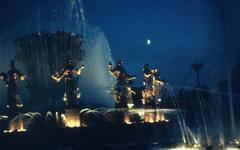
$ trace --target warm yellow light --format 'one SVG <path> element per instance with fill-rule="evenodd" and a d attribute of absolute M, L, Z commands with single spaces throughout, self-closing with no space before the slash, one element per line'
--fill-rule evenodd
<path fill-rule="evenodd" d="M 24 132 L 28 130 L 26 129 L 25 129 L 23 121 L 20 121 L 16 123 L 10 123 L 10 125 L 9 130 L 5 130 L 2 132 L 6 133 L 19 132 Z"/>
<path fill-rule="evenodd" d="M 58 72 L 51 76 L 52 78 L 53 79 L 57 82 L 59 82 L 63 79 L 66 74 L 68 74 L 68 71 L 70 70 L 66 70 L 63 74 L 63 75 L 60 76 Z"/>
<path fill-rule="evenodd" d="M 133 123 L 130 119 L 129 114 L 126 112 L 124 116 L 124 123 L 128 124 L 132 124 Z"/>
<path fill-rule="evenodd" d="M 67 93 L 65 92 L 64 94 L 63 101 L 66 102 L 67 102 Z"/>
<path fill-rule="evenodd" d="M 165 113 L 157 112 L 156 118 L 156 122 L 169 122 L 168 118 L 167 120 L 166 118 L 164 114 Z"/>
<path fill-rule="evenodd" d="M 28 130 L 25 129 L 21 129 L 17 130 L 17 132 L 24 132 Z"/>
<path fill-rule="evenodd" d="M 81 74 L 81 70 L 85 68 L 84 64 L 83 66 L 82 64 L 80 68 L 73 71 L 74 74 L 79 75 Z"/>
<path fill-rule="evenodd" d="M 24 125 L 22 121 L 20 121 L 19 127 L 20 128 L 16 130 L 19 132 L 23 132 L 27 130 L 26 129 L 25 130 Z"/>
<path fill-rule="evenodd" d="M 65 126 L 65 127 L 70 128 L 74 128 L 81 127 L 79 114 L 78 113 L 77 111 L 67 110 L 65 114 L 61 114 L 61 117 Z"/>
<path fill-rule="evenodd" d="M 144 122 L 149 123 L 154 123 L 155 121 L 155 114 L 150 112 L 146 113 L 145 112 L 144 121 Z"/>
<path fill-rule="evenodd" d="M 226 148 L 226 150 L 239 150 L 239 148 L 233 148 L 230 147 Z"/>
<path fill-rule="evenodd" d="M 127 104 L 128 108 L 133 108 L 134 104 L 133 103 L 129 103 Z"/>
<path fill-rule="evenodd" d="M 72 128 L 79 127 L 80 127 L 80 122 L 76 120 L 68 120 L 66 123 L 66 127 Z"/>
<path fill-rule="evenodd" d="M 16 107 L 19 108 L 23 107 L 23 104 L 17 104 Z"/>
<path fill-rule="evenodd" d="M 165 121 L 165 117 L 164 114 L 163 114 L 159 112 L 158 111 L 156 118 L 156 122 L 160 122 Z"/>
<path fill-rule="evenodd" d="M 80 99 L 81 95 L 79 88 L 77 88 L 77 99 Z"/>
<path fill-rule="evenodd" d="M 193 147 L 196 148 L 200 148 L 201 146 L 198 142 L 194 144 Z"/>
<path fill-rule="evenodd" d="M 198 146 L 198 148 L 192 147 L 180 146 L 182 147 L 173 148 L 167 149 L 170 150 L 200 150 Z"/>
<path fill-rule="evenodd" d="M 21 76 L 20 79 L 21 80 L 25 80 L 25 76 Z"/>
<path fill-rule="evenodd" d="M 145 106 L 145 99 L 142 99 L 142 102 Z"/>

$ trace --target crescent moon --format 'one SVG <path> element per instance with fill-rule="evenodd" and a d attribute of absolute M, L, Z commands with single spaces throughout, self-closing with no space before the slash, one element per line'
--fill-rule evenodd
<path fill-rule="evenodd" d="M 150 45 L 151 44 L 151 40 L 148 39 L 147 41 L 147 45 Z"/>

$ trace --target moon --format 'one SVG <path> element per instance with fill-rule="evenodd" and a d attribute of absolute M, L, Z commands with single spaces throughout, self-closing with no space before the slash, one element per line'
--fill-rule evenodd
<path fill-rule="evenodd" d="M 146 43 L 148 44 L 146 45 L 151 45 L 151 40 L 149 39 L 147 39 Z"/>

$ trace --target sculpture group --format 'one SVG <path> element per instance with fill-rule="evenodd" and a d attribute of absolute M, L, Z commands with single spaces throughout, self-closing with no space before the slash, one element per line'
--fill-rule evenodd
<path fill-rule="evenodd" d="M 111 75 L 116 79 L 116 83 L 113 88 L 112 92 L 114 96 L 115 102 L 115 108 L 134 108 L 133 95 L 137 94 L 132 87 L 132 83 L 136 78 L 136 76 L 128 73 L 123 66 L 123 62 L 120 60 L 118 60 L 113 68 L 111 61 L 108 65 L 108 70 Z M 59 82 L 64 81 L 64 90 L 63 99 L 65 103 L 67 108 L 73 108 L 78 106 L 81 95 L 79 88 L 76 83 L 76 76 L 80 76 L 81 72 L 86 66 L 82 65 L 80 67 L 76 67 L 73 63 L 71 58 L 68 58 L 64 67 L 59 69 L 58 71 L 51 76 L 54 81 Z M 145 108 L 155 108 L 157 103 L 161 101 L 159 93 L 164 83 L 160 78 L 159 71 L 158 69 L 152 69 L 147 63 L 143 67 L 143 77 L 144 75 L 143 88 L 141 95 L 142 99 L 141 100 Z M 17 109 L 22 107 L 23 105 L 20 94 L 20 88 L 19 81 L 24 80 L 25 76 L 18 70 L 15 64 L 14 59 L 11 62 L 11 69 L 6 73 L 1 73 L 0 78 L 5 84 L 7 88 L 7 107 L 13 111 Z"/>
<path fill-rule="evenodd" d="M 117 61 L 116 66 L 113 68 L 111 63 L 109 63 L 108 68 L 111 75 L 116 78 L 116 84 L 114 87 L 113 91 L 116 103 L 115 107 L 118 108 L 131 108 L 134 106 L 133 99 L 133 94 L 137 94 L 136 93 L 132 88 L 132 81 L 137 78 L 136 77 L 135 75 L 128 74 L 124 68 L 123 67 L 123 63 L 121 60 Z M 160 79 L 159 70 L 157 69 L 151 69 L 149 65 L 145 64 L 143 68 L 144 79 L 143 84 L 143 89 L 141 94 L 142 96 L 142 102 L 145 108 L 155 108 L 157 103 L 157 102 L 161 101 L 160 95 L 159 95 L 161 88 L 164 84 L 164 82 Z"/>

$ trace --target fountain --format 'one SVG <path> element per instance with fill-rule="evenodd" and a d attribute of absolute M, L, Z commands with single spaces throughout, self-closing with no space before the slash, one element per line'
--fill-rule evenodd
<path fill-rule="evenodd" d="M 73 61 L 77 63 L 83 60 L 85 51 L 81 49 L 83 42 L 83 38 L 79 35 L 75 35 L 70 33 L 58 31 L 54 33 L 50 34 L 43 32 L 33 33 L 20 38 L 16 40 L 17 48 L 19 46 L 20 52 L 16 54 L 16 58 L 23 63 L 25 68 L 27 68 L 27 74 L 28 76 L 27 85 L 32 101 L 35 101 L 39 103 L 45 103 L 48 99 L 56 97 L 59 92 L 59 87 L 55 86 L 49 77 L 56 71 L 60 68 L 66 64 L 63 64 L 67 61 L 68 57 L 73 57 Z M 52 91 L 50 95 L 49 91 Z"/>
<path fill-rule="evenodd" d="M 108 73 L 108 63 L 112 61 L 110 48 L 107 39 L 101 29 L 89 25 L 85 17 L 84 11 L 81 0 L 63 0 L 62 3 L 54 5 L 52 1 L 46 2 L 36 1 L 36 4 L 28 3 L 26 5 L 27 9 L 33 7 L 32 13 L 25 12 L 26 14 L 18 30 L 9 41 L 15 41 L 9 44 L 0 41 L 7 48 L 11 48 L 11 52 L 4 52 L 3 58 L 4 62 L 13 57 L 17 59 L 21 70 L 25 70 L 27 83 L 25 83 L 30 94 L 30 98 L 27 98 L 27 91 L 23 92 L 24 100 L 29 99 L 31 105 L 23 111 L 10 116 L 0 116 L 0 128 L 3 133 L 0 133 L 0 143 L 11 143 L 7 137 L 13 136 L 17 139 L 21 136 L 22 139 L 27 139 L 25 142 L 29 140 L 31 144 L 37 141 L 53 144 L 42 138 L 48 135 L 58 144 L 74 144 L 78 146 L 85 143 L 91 144 L 96 141 L 103 145 L 117 143 L 119 144 L 132 142 L 136 144 L 142 143 L 147 146 L 166 147 L 170 149 L 193 149 L 222 149 L 229 146 L 233 149 L 239 146 L 239 130 L 236 118 L 232 104 L 234 100 L 239 100 L 239 96 L 229 95 L 229 82 L 222 82 L 224 88 L 219 91 L 214 91 L 200 87 L 199 72 L 197 72 L 198 82 L 197 88 L 192 88 L 186 87 L 182 88 L 172 86 L 167 83 L 161 84 L 162 92 L 155 94 L 160 104 L 153 108 L 125 108 L 113 109 L 113 96 L 107 91 L 113 87 L 114 82 Z M 81 94 L 81 104 L 85 109 L 78 108 L 72 109 L 65 109 L 62 103 L 62 95 L 63 87 L 52 83 L 51 75 L 60 68 L 70 55 L 77 65 L 85 64 L 86 68 L 78 80 Z M 36 139 L 29 139 L 29 135 L 36 135 Z M 4 89 L 0 89 L 0 94 L 5 93 Z M 70 140 L 65 139 L 62 135 L 66 135 Z M 141 103 L 141 98 L 135 99 Z M 230 105 L 226 109 L 225 105 Z"/>
<path fill-rule="evenodd" d="M 49 77 L 63 65 L 62 62 L 65 62 L 66 57 L 74 57 L 74 60 L 77 65 L 81 63 L 86 65 L 86 69 L 79 79 L 80 92 L 82 93 L 82 102 L 84 105 L 113 106 L 111 94 L 107 93 L 108 89 L 112 87 L 113 82 L 108 74 L 107 65 L 111 58 L 110 47 L 104 34 L 99 28 L 90 26 L 87 21 L 82 4 L 82 0 L 71 0 L 73 1 L 64 0 L 63 2 L 52 5 L 52 2 L 41 2 L 37 0 L 34 0 L 35 2 L 24 3 L 23 14 L 17 28 L 12 29 L 12 31 L 8 33 L 6 31 L 6 37 L 9 37 L 8 44 L 3 48 L 7 49 L 11 48 L 12 50 L 8 53 L 2 55 L 4 62 L 15 57 L 18 61 L 20 69 L 24 70 L 27 76 L 26 81 L 27 90 L 22 88 L 24 100 L 36 108 L 40 108 L 45 107 L 41 104 L 58 107 L 61 103 L 60 97 L 56 96 L 63 90 L 58 85 L 54 85 Z M 98 101 L 100 96 L 105 100 Z M 1 88 L 0 92 L 3 93 L 3 89 Z"/>

